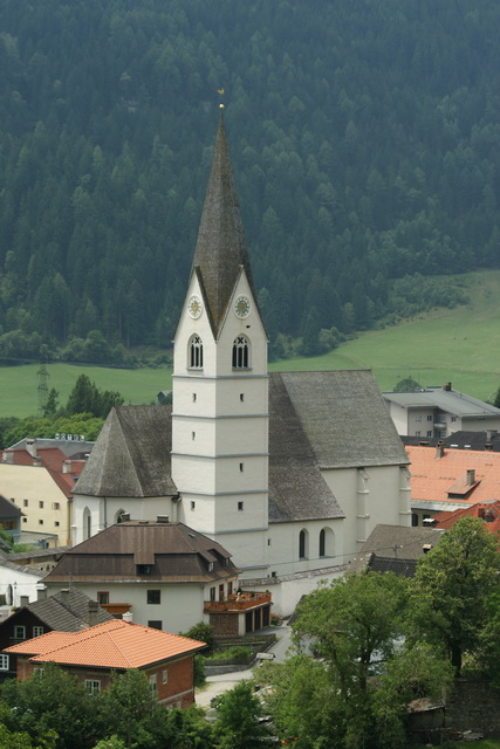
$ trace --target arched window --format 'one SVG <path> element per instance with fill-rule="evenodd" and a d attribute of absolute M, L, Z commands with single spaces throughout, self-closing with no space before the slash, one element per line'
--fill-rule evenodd
<path fill-rule="evenodd" d="M 307 558 L 308 552 L 308 534 L 306 530 L 302 529 L 299 534 L 299 559 L 303 559 Z"/>
<path fill-rule="evenodd" d="M 92 527 L 91 514 L 89 508 L 85 507 L 83 514 L 83 530 L 84 540 L 89 539 L 92 534 Z"/>
<path fill-rule="evenodd" d="M 240 335 L 233 341 L 232 362 L 233 369 L 248 369 L 250 365 L 250 359 L 249 355 L 250 351 L 250 346 L 249 341 L 246 336 Z"/>
<path fill-rule="evenodd" d="M 203 346 L 202 339 L 196 334 L 191 337 L 189 343 L 189 367 L 193 369 L 203 369 Z"/>
<path fill-rule="evenodd" d="M 319 539 L 319 557 L 333 557 L 335 553 L 334 550 L 334 534 L 331 528 L 324 528 L 320 530 Z"/>

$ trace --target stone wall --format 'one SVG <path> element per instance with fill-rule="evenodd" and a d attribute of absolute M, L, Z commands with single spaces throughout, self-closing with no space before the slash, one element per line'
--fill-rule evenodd
<path fill-rule="evenodd" d="M 486 736 L 500 737 L 500 690 L 491 688 L 484 682 L 461 679 L 456 682 L 454 689 L 447 702 L 445 722 L 447 728 L 458 731 L 473 730 L 479 731 Z"/>

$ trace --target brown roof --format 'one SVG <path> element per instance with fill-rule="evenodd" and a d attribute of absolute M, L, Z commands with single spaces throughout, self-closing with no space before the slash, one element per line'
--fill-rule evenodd
<path fill-rule="evenodd" d="M 119 581 L 126 580 L 139 583 L 162 582 L 176 583 L 187 582 L 203 583 L 237 575 L 237 569 L 231 561 L 231 555 L 218 543 L 181 523 L 160 523 L 131 521 L 111 526 L 66 552 L 54 568 L 45 578 L 48 583 L 85 580 L 102 581 Z M 137 566 L 149 566 L 148 570 L 140 570 Z"/>
<path fill-rule="evenodd" d="M 32 655 L 31 661 L 35 663 L 48 662 L 64 665 L 82 666 L 115 669 L 140 668 L 184 655 L 193 654 L 205 646 L 203 642 L 140 625 L 120 620 L 114 619 L 79 632 L 71 633 L 54 631 L 33 639 L 7 648 L 5 652 L 17 654 Z"/>

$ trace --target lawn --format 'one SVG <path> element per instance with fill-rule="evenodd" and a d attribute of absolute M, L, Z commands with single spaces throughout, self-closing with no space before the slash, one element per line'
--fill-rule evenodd
<path fill-rule="evenodd" d="M 396 382 L 410 375 L 423 385 L 439 385 L 452 380 L 454 388 L 484 399 L 491 398 L 500 386 L 500 270 L 468 274 L 464 279 L 467 283 L 470 296 L 469 304 L 452 309 L 440 309 L 385 329 L 362 333 L 357 338 L 342 345 L 334 351 L 321 357 L 291 359 L 272 363 L 270 367 L 272 371 L 351 369 L 368 368 L 373 370 L 381 389 L 392 389 Z M 65 401 L 78 375 L 85 372 L 100 388 L 118 390 L 129 403 L 151 403 L 155 398 L 157 391 L 171 388 L 171 373 L 164 368 L 125 370 L 65 364 L 52 364 L 47 367 L 50 375 L 48 386 L 59 390 L 61 403 Z M 0 386 L 3 396 L 0 402 L 0 416 L 11 415 L 26 416 L 37 412 L 37 364 L 12 367 L 0 367 Z"/>

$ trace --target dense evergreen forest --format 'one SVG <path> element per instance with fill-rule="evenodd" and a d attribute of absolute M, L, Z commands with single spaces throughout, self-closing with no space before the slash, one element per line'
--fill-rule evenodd
<path fill-rule="evenodd" d="M 169 345 L 185 290 L 207 178 L 217 118 L 217 87 L 225 87 L 226 115 L 243 217 L 262 308 L 272 341 L 281 333 L 317 342 L 319 330 L 335 328 L 329 340 L 369 326 L 407 303 L 419 306 L 424 298 L 447 303 L 446 294 L 421 278 L 500 264 L 500 5 L 497 0 L 308 0 L 2 0 L 0 16 L 0 356 L 29 356 L 63 347 L 67 359 L 123 358 L 124 346 Z"/>

